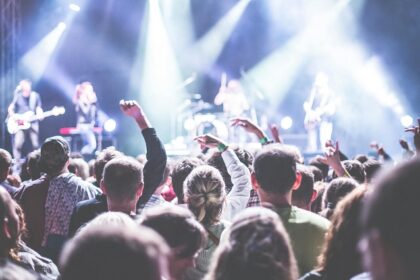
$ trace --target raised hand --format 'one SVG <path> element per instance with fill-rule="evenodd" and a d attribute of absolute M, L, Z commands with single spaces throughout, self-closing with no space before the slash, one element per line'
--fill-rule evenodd
<path fill-rule="evenodd" d="M 227 144 L 222 140 L 213 135 L 209 134 L 204 134 L 206 135 L 201 135 L 194 138 L 194 141 L 197 141 L 202 149 L 205 148 L 213 148 L 218 147 L 219 144 L 224 144 L 222 145 L 227 146 Z"/>
<path fill-rule="evenodd" d="M 235 119 L 231 119 L 230 124 L 232 126 L 239 127 L 243 127 L 246 131 L 255 135 L 260 139 L 264 137 L 266 137 L 265 133 L 263 132 L 261 128 L 260 128 L 250 120 L 246 118 L 233 118 Z"/>
<path fill-rule="evenodd" d="M 330 141 L 327 141 L 325 145 L 327 149 L 323 157 L 319 157 L 319 161 L 330 166 L 335 172 L 339 177 L 347 175 L 346 174 L 346 172 L 341 162 L 340 157 L 340 152 L 338 140 L 334 145 L 333 141 L 329 140 Z"/>
<path fill-rule="evenodd" d="M 139 104 L 134 100 L 121 100 L 119 104 L 121 109 L 124 114 L 131 117 L 135 119 L 140 128 L 143 129 L 147 128 L 151 126 L 143 110 Z"/>
<path fill-rule="evenodd" d="M 273 138 L 276 143 L 283 143 L 283 142 L 280 136 L 279 130 L 276 124 L 272 124 L 270 127 L 270 131 Z"/>
<path fill-rule="evenodd" d="M 406 132 L 412 132 L 414 135 L 414 144 L 418 155 L 420 152 L 420 119 L 417 119 L 418 123 L 418 126 L 415 126 L 408 128 L 405 129 Z"/>
<path fill-rule="evenodd" d="M 409 151 L 410 151 L 410 149 L 409 145 L 407 141 L 403 139 L 400 139 L 399 142 L 400 145 L 404 150 Z"/>

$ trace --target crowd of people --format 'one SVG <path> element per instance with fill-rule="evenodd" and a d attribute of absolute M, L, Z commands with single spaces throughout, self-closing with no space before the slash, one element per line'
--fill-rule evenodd
<path fill-rule="evenodd" d="M 341 151 L 338 142 L 326 141 L 324 155 L 305 160 L 297 147 L 283 143 L 276 127 L 271 130 L 273 140 L 259 127 L 248 119 L 234 118 L 232 122 L 233 129 L 243 129 L 261 142 L 261 147 L 254 152 L 232 145 L 212 135 L 200 135 L 194 141 L 209 153 L 177 159 L 168 159 L 164 146 L 142 107 L 134 100 L 120 102 L 121 111 L 135 121 L 140 131 L 138 138 L 146 144 L 146 156 L 131 157 L 112 147 L 102 150 L 93 161 L 85 162 L 82 156 L 72 153 L 66 140 L 58 136 L 46 139 L 41 147 L 28 155 L 19 175 L 12 172 L 13 159 L 8 151 L 0 148 L 0 279 L 74 279 L 217 280 L 297 279 L 308 280 L 370 279 L 377 280 L 417 279 L 420 256 L 420 228 L 417 215 L 420 211 L 420 123 L 405 130 L 413 135 L 414 150 L 404 141 L 399 142 L 405 153 L 401 162 L 395 162 L 382 147 L 376 145 L 377 158 L 362 154 L 350 158 Z M 379 23 L 390 24 L 393 13 L 401 17 L 394 23 L 410 31 L 403 34 L 387 28 L 374 36 L 373 47 L 381 52 L 389 41 L 394 49 L 419 45 L 418 34 L 419 19 L 414 0 L 400 1 L 414 4 L 412 9 L 393 10 L 395 1 L 367 1 L 361 17 L 367 33 L 375 30 Z M 399 81 L 409 87 L 419 81 L 408 75 Z M 406 70 L 420 62 L 411 57 Z"/>
<path fill-rule="evenodd" d="M 140 130 L 147 149 L 145 156 L 129 157 L 111 146 L 103 150 L 88 164 L 80 155 L 72 153 L 66 140 L 59 136 L 47 138 L 39 149 L 29 154 L 20 175 L 11 173 L 13 160 L 9 152 L 0 148 L 0 226 L 1 279 L 203 279 L 211 280 L 232 279 L 356 279 L 415 279 L 420 232 L 415 221 L 420 206 L 417 202 L 420 162 L 417 156 L 420 152 L 420 125 L 407 130 L 413 132 L 415 148 L 401 163 L 395 163 L 383 148 L 378 148 L 377 159 L 362 154 L 350 159 L 339 149 L 339 144 L 328 140 L 325 154 L 305 161 L 297 147 L 282 142 L 278 129 L 273 129 L 273 141 L 253 122 L 244 118 L 232 119 L 232 126 L 246 131 L 260 140 L 261 148 L 251 151 L 232 145 L 210 134 L 198 136 L 195 140 L 202 149 L 210 152 L 184 158 L 168 159 L 164 147 L 141 106 L 135 100 L 120 102 L 121 111 L 135 121 Z"/>

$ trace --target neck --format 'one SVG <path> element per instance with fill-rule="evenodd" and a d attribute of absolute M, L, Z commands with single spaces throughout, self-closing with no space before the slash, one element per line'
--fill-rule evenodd
<path fill-rule="evenodd" d="M 113 212 L 121 212 L 125 213 L 129 215 L 135 215 L 136 213 L 136 202 L 134 201 L 121 203 L 117 203 L 113 202 L 107 195 L 107 199 L 108 211 Z"/>
<path fill-rule="evenodd" d="M 266 192 L 260 189 L 259 188 L 258 193 L 258 194 L 262 203 L 268 203 L 273 205 L 277 208 L 284 208 L 289 207 L 293 204 L 291 202 L 292 200 L 292 191 L 290 191 L 284 194 L 275 194 Z"/>

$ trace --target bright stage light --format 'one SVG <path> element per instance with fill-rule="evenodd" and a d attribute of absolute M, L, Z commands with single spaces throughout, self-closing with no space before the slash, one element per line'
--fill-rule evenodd
<path fill-rule="evenodd" d="M 413 118 L 409 115 L 405 115 L 400 118 L 400 123 L 401 121 L 402 126 L 407 127 L 409 127 L 413 125 Z"/>
<path fill-rule="evenodd" d="M 117 124 L 115 120 L 113 119 L 109 119 L 105 121 L 104 126 L 104 130 L 107 132 L 111 133 L 111 132 L 115 131 L 115 130 L 117 126 Z"/>
<path fill-rule="evenodd" d="M 65 30 L 67 26 L 65 22 L 60 22 L 57 26 L 60 30 L 64 31 Z"/>
<path fill-rule="evenodd" d="M 283 117 L 281 121 L 280 125 L 283 130 L 287 130 L 291 128 L 293 124 L 293 119 L 289 116 L 285 116 L 287 117 Z"/>
<path fill-rule="evenodd" d="M 192 67 L 191 71 L 197 71 L 204 70 L 211 66 L 218 58 L 236 26 L 251 0 L 240 0 L 233 8 L 208 31 L 191 49 L 188 53 L 188 57 L 185 59 L 189 59 L 188 63 L 190 67 Z"/>
<path fill-rule="evenodd" d="M 181 87 L 183 80 L 177 58 L 162 17 L 159 1 L 155 0 L 148 0 L 143 33 L 145 37 L 140 38 L 137 57 L 132 69 L 131 82 L 131 92 L 136 95 L 132 97 L 139 100 L 144 108 L 156 108 L 156 110 L 151 110 L 147 113 L 150 119 L 156 127 L 161 127 L 163 132 L 162 137 L 166 142 L 171 136 L 171 130 L 167 127 L 175 118 L 174 113 L 176 109 L 186 98 L 185 88 Z"/>
<path fill-rule="evenodd" d="M 37 82 L 41 78 L 53 55 L 66 28 L 66 22 L 61 22 L 36 45 L 25 54 L 19 62 L 19 72 L 23 75 L 30 78 L 33 82 Z"/>
<path fill-rule="evenodd" d="M 75 12 L 79 12 L 80 10 L 81 9 L 79 5 L 72 3 L 70 4 L 69 5 L 69 9 Z"/>

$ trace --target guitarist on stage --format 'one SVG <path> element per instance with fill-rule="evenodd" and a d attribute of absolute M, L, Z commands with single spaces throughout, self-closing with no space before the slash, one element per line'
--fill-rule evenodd
<path fill-rule="evenodd" d="M 8 110 L 9 117 L 13 117 L 13 115 L 18 114 L 23 114 L 28 112 L 32 112 L 37 115 L 43 115 L 42 105 L 41 101 L 40 96 L 37 92 L 32 91 L 32 84 L 30 80 L 25 79 L 20 81 L 14 93 L 14 97 L 12 103 L 9 105 Z M 13 151 L 13 155 L 16 163 L 20 163 L 20 161 L 22 154 L 22 149 L 25 143 L 29 139 L 32 145 L 32 149 L 37 149 L 39 146 L 39 124 L 37 120 L 31 123 L 30 129 L 24 130 L 20 130 L 15 133 L 12 138 Z"/>
<path fill-rule="evenodd" d="M 336 108 L 334 94 L 329 85 L 328 76 L 324 73 L 318 73 L 313 86 L 308 100 L 304 104 L 304 109 L 306 113 L 304 123 L 308 133 L 308 141 L 307 152 L 316 152 L 322 149 L 323 145 L 331 138 L 333 130 L 332 117 L 335 113 Z M 321 146 L 318 146 L 318 139 L 319 139 Z"/>

